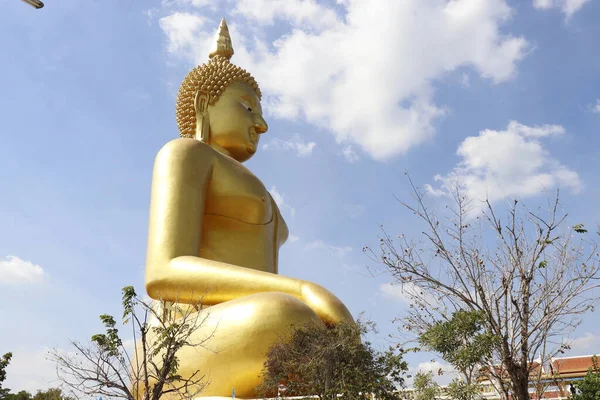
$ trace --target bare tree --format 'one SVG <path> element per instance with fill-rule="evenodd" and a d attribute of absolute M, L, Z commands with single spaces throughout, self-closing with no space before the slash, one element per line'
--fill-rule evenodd
<path fill-rule="evenodd" d="M 378 252 L 366 247 L 365 252 L 384 267 L 412 300 L 410 308 L 400 320 L 405 331 L 418 336 L 437 322 L 446 320 L 457 310 L 469 310 L 483 313 L 490 333 L 498 337 L 499 341 L 491 356 L 483 362 L 482 369 L 506 398 L 510 392 L 515 399 L 529 400 L 529 382 L 534 380 L 538 395 L 545 390 L 542 384 L 543 367 L 553 357 L 568 349 L 567 337 L 580 324 L 582 315 L 593 308 L 596 301 L 600 268 L 597 246 L 589 239 L 583 224 L 566 227 L 566 215 L 561 210 L 558 191 L 546 208 L 530 212 L 516 200 L 512 202 L 505 217 L 501 218 L 488 200 L 480 208 L 456 185 L 451 192 L 452 205 L 446 207 L 442 218 L 425 205 L 425 194 L 409 180 L 416 200 L 415 206 L 400 202 L 426 226 L 420 241 L 411 240 L 402 235 L 393 238 L 383 231 Z"/>
<path fill-rule="evenodd" d="M 49 351 L 49 359 L 56 362 L 58 378 L 66 389 L 75 395 L 92 396 L 103 396 L 133 400 L 158 400 L 165 396 L 172 398 L 190 399 L 199 394 L 208 383 L 202 372 L 198 370 L 189 377 L 183 377 L 177 374 L 179 364 L 178 351 L 184 347 L 195 346 L 205 346 L 206 342 L 212 337 L 212 333 L 198 340 L 194 334 L 205 321 L 208 316 L 207 312 L 199 312 L 195 306 L 157 301 L 144 301 L 137 296 L 132 286 L 123 288 L 123 325 L 129 324 L 132 329 L 132 343 L 123 340 L 119 334 L 115 319 L 109 315 L 101 315 L 100 318 L 106 329 L 105 333 L 93 335 L 89 344 L 71 341 L 74 351 L 67 352 L 56 349 Z"/>

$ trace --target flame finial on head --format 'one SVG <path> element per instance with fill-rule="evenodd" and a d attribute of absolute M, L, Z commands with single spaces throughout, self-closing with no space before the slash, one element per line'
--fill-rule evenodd
<path fill-rule="evenodd" d="M 230 60 L 234 52 L 228 27 L 225 18 L 223 18 L 220 23 L 219 29 L 217 34 L 217 38 L 216 47 L 210 52 L 209 57 L 211 60 L 214 56 L 218 55 Z"/>

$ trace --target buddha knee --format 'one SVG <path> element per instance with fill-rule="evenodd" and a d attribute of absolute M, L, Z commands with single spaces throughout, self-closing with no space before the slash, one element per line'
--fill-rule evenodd
<path fill-rule="evenodd" d="M 283 293 L 264 293 L 255 295 L 261 308 L 261 314 L 267 319 L 280 326 L 285 325 L 290 326 L 292 325 L 297 326 L 309 323 L 321 323 L 321 320 L 313 310 L 301 300 L 291 295 Z"/>

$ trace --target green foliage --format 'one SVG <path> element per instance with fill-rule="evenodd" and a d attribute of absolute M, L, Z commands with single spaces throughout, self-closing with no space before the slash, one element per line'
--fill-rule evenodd
<path fill-rule="evenodd" d="M 188 344 L 187 338 L 182 332 L 188 332 L 187 336 L 193 331 L 193 324 L 185 321 L 181 323 L 171 321 L 167 324 L 160 324 L 152 328 L 155 345 L 148 352 L 151 358 L 161 355 L 163 362 L 162 369 L 164 369 L 163 380 L 152 387 L 152 394 L 160 397 L 159 393 L 163 390 L 165 384 L 177 382 L 182 380 L 181 376 L 176 374 L 179 364 L 176 354 L 179 349 Z M 91 339 L 98 347 L 101 353 L 116 360 L 114 362 L 124 366 L 130 357 L 124 348 L 113 316 L 104 314 L 99 317 L 106 329 L 106 333 L 93 335 Z M 131 323 L 132 319 L 137 323 L 140 335 L 145 337 L 149 332 L 147 321 L 141 322 L 136 315 L 136 306 L 142 304 L 145 308 L 149 308 L 140 302 L 133 286 L 127 286 L 122 289 L 122 298 L 123 314 L 122 321 L 124 325 Z"/>
<path fill-rule="evenodd" d="M 499 338 L 490 333 L 486 324 L 486 315 L 482 312 L 461 310 L 452 314 L 452 318 L 447 321 L 440 321 L 434 324 L 419 337 L 420 344 L 430 351 L 440 354 L 442 358 L 453 365 L 467 377 L 467 383 L 471 383 L 474 376 L 471 376 L 485 358 L 489 357 L 499 342 Z"/>
<path fill-rule="evenodd" d="M 588 372 L 582 381 L 575 383 L 575 385 L 578 390 L 578 395 L 573 396 L 573 400 L 596 400 L 600 399 L 600 369 L 597 362 L 597 358 L 595 355 L 592 357 L 593 363 L 593 367 L 588 370 Z"/>
<path fill-rule="evenodd" d="M 63 394 L 61 389 L 57 388 L 51 388 L 44 391 L 39 391 L 33 396 L 27 391 L 23 390 L 15 394 L 8 394 L 3 397 L 0 397 L 0 399 L 5 400 L 74 400 L 74 398 Z"/>
<path fill-rule="evenodd" d="M 363 341 L 362 337 L 368 332 L 374 330 L 374 324 L 359 322 L 355 324 L 343 323 L 331 328 L 321 324 L 308 325 L 296 328 L 288 340 L 282 340 L 269 350 L 263 371 L 263 381 L 256 390 L 262 396 L 271 397 L 277 394 L 276 389 L 281 382 L 287 386 L 286 396 L 316 395 L 321 399 L 336 399 L 338 395 L 352 399 L 370 399 L 370 392 L 380 399 L 397 399 L 395 391 L 404 381 L 403 377 L 408 368 L 403 358 L 404 351 L 396 347 L 383 352 L 376 351 L 368 341 Z"/>
<path fill-rule="evenodd" d="M 0 390 L 2 387 L 2 383 L 6 378 L 6 369 L 9 364 L 12 357 L 12 352 L 7 352 L 9 353 L 4 354 L 0 360 Z"/>
<path fill-rule="evenodd" d="M 153 302 L 146 302 L 140 299 L 132 286 L 122 288 L 122 304 L 123 308 L 122 323 L 131 327 L 133 335 L 134 348 L 130 350 L 124 344 L 117 326 L 117 322 L 113 316 L 104 314 L 99 317 L 104 327 L 104 332 L 93 335 L 91 346 L 72 341 L 75 350 L 68 353 L 56 349 L 49 352 L 49 358 L 57 363 L 58 378 L 78 396 L 87 397 L 123 398 L 130 400 L 159 400 L 167 394 L 172 395 L 176 394 L 184 398 L 194 398 L 205 387 L 204 375 L 197 370 L 187 379 L 176 373 L 179 365 L 178 352 L 184 346 L 200 346 L 211 337 L 191 343 L 190 337 L 200 327 L 204 320 L 193 306 L 166 312 L 164 308 Z M 43 393 L 45 397 L 32 400 L 55 400 L 60 392 Z M 148 322 L 151 318 L 153 322 L 153 327 Z"/>
<path fill-rule="evenodd" d="M 585 229 L 584 228 L 584 224 L 580 223 L 573 226 L 573 230 L 578 233 L 586 233 L 589 232 Z"/>
<path fill-rule="evenodd" d="M 414 400 L 433 400 L 437 398 L 441 393 L 439 386 L 433 379 L 433 373 L 431 372 L 425 373 L 420 372 L 416 373 L 414 378 L 413 387 L 415 391 L 415 395 Z"/>
<path fill-rule="evenodd" d="M 63 394 L 62 390 L 58 388 L 51 388 L 45 391 L 38 391 L 34 397 L 33 395 L 33 400 L 74 400 L 74 398 Z"/>
<path fill-rule="evenodd" d="M 454 379 L 448 386 L 446 389 L 446 394 L 449 399 L 456 400 L 476 400 L 482 398 L 482 394 L 480 386 L 477 384 L 469 384 L 463 381 L 464 380 Z"/>
<path fill-rule="evenodd" d="M 115 329 L 116 322 L 112 316 L 104 314 L 100 316 L 100 319 L 104 325 L 106 329 L 106 334 L 96 334 L 92 336 L 91 340 L 98 345 L 102 352 L 103 352 L 110 356 L 118 357 L 120 353 L 120 348 L 122 345 L 122 341 L 119 336 L 117 327 Z"/>
<path fill-rule="evenodd" d="M 16 393 L 7 393 L 3 395 L 0 395 L 0 399 L 5 400 L 32 400 L 32 395 L 28 392 L 24 390 L 23 390 Z"/>
<path fill-rule="evenodd" d="M 124 324 L 128 324 L 130 316 L 134 313 L 135 307 L 137 304 L 137 295 L 135 291 L 133 286 L 127 286 L 122 289 L 123 296 L 122 294 L 122 303 L 124 311 L 122 319 Z"/>
<path fill-rule="evenodd" d="M 6 378 L 6 369 L 8 366 L 12 357 L 12 352 L 7 352 L 9 353 L 4 354 L 0 360 L 0 399 L 3 399 L 5 395 L 9 392 L 9 390 L 2 387 L 2 385 Z"/>

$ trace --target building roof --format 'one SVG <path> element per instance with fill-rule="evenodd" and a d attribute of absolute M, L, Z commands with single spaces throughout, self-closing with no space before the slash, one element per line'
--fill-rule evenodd
<path fill-rule="evenodd" d="M 551 369 L 553 374 L 557 375 L 566 376 L 579 375 L 587 373 L 588 369 L 593 367 L 593 355 L 587 355 L 585 356 L 567 357 L 553 358 L 550 363 Z"/>

